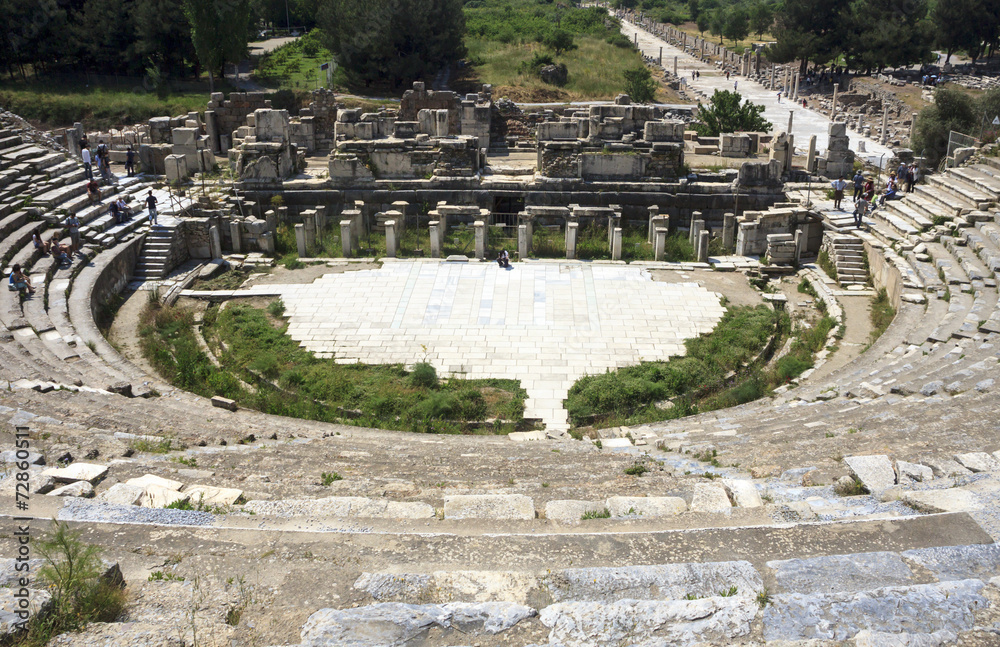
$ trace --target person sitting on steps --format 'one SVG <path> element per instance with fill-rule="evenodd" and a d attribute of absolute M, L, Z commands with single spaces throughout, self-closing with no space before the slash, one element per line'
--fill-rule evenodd
<path fill-rule="evenodd" d="M 48 255 L 50 247 L 50 243 L 42 240 L 38 233 L 36 232 L 32 234 L 32 242 L 35 248 L 36 249 L 41 251 L 43 255 Z"/>
<path fill-rule="evenodd" d="M 506 250 L 502 250 L 498 255 L 496 260 L 499 266 L 503 268 L 510 268 L 509 256 Z"/>
<path fill-rule="evenodd" d="M 22 269 L 20 264 L 14 264 L 9 279 L 9 288 L 23 293 L 26 289 L 29 294 L 34 294 L 35 290 L 31 284 L 29 279 Z"/>
<path fill-rule="evenodd" d="M 61 232 L 56 232 L 52 238 L 51 256 L 59 265 L 71 263 L 71 259 L 69 255 L 72 251 L 71 245 L 63 245 L 58 242 L 61 234 Z"/>

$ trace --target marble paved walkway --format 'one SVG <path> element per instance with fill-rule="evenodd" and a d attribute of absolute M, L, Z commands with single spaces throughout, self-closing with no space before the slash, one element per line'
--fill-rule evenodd
<path fill-rule="evenodd" d="M 733 90 L 736 82 L 736 89 L 744 98 L 765 106 L 764 117 L 770 121 L 776 131 L 786 131 L 790 110 L 793 114 L 792 134 L 796 137 L 794 143 L 798 151 L 808 151 L 810 135 L 817 135 L 817 152 L 822 157 L 828 146 L 828 131 L 830 120 L 827 116 L 789 101 L 783 97 L 779 103 L 777 92 L 766 89 L 763 85 L 735 74 L 728 81 L 722 72 L 713 65 L 705 63 L 627 20 L 622 19 L 622 33 L 632 39 L 637 35 L 639 49 L 646 55 L 655 58 L 659 56 L 659 48 L 663 47 L 663 67 L 672 71 L 674 55 L 678 57 L 678 75 L 690 86 L 711 97 L 715 90 Z M 872 164 L 887 163 L 892 154 L 889 148 L 850 129 L 850 148 Z M 697 79 L 691 79 L 691 73 L 695 69 L 702 75 Z M 860 141 L 865 143 L 865 152 L 858 153 Z"/>
<path fill-rule="evenodd" d="M 474 378 L 519 378 L 528 393 L 525 416 L 542 419 L 550 430 L 567 430 L 569 421 L 563 403 L 571 386 L 580 376 L 684 353 L 683 340 L 710 331 L 724 314 L 719 295 L 692 283 L 653 282 L 647 270 L 622 265 L 587 263 L 534 262 L 516 263 L 507 271 L 492 263 L 460 263 L 388 260 L 381 269 L 324 275 L 309 285 L 253 285 L 249 291 L 282 295 L 289 321 L 289 335 L 315 354 L 342 362 L 413 364 L 426 358 L 441 374 Z"/>

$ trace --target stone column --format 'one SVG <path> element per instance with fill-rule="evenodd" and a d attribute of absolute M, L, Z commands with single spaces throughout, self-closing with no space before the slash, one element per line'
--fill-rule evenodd
<path fill-rule="evenodd" d="M 620 225 L 621 219 L 620 213 L 614 213 L 608 217 L 608 240 L 609 250 L 613 248 L 614 240 L 614 229 Z"/>
<path fill-rule="evenodd" d="M 316 242 L 315 215 L 313 211 L 309 210 L 302 213 L 304 230 L 306 239 L 306 246 L 310 249 L 315 248 Z"/>
<path fill-rule="evenodd" d="M 384 223 L 386 239 L 387 256 L 394 259 L 397 255 L 397 246 L 396 225 L 395 220 L 388 220 Z"/>
<path fill-rule="evenodd" d="M 794 78 L 793 100 L 797 101 L 799 97 L 800 77 L 800 72 L 796 71 Z"/>
<path fill-rule="evenodd" d="M 307 251 L 306 234 L 304 225 L 300 224 L 295 224 L 294 227 L 298 256 L 302 258 L 308 257 Z"/>
<path fill-rule="evenodd" d="M 661 45 L 659 48 L 658 65 L 662 67 L 662 57 L 663 49 Z"/>
<path fill-rule="evenodd" d="M 774 89 L 775 77 L 775 67 L 772 63 L 770 70 L 770 88 L 773 92 Z"/>
<path fill-rule="evenodd" d="M 883 111 L 881 136 L 880 141 L 884 146 L 888 140 L 887 123 L 888 112 L 888 108 L 884 107 Z"/>
<path fill-rule="evenodd" d="M 709 251 L 710 232 L 702 230 L 700 230 L 697 249 L 697 261 L 701 263 L 708 263 Z"/>
<path fill-rule="evenodd" d="M 652 243 L 654 238 L 655 223 L 654 222 L 659 214 L 659 207 L 654 205 L 648 207 L 648 221 L 647 242 Z"/>
<path fill-rule="evenodd" d="M 232 241 L 232 249 L 234 253 L 238 254 L 242 253 L 241 226 L 238 221 L 230 221 L 229 225 L 230 227 L 230 233 Z"/>
<path fill-rule="evenodd" d="M 835 119 L 837 110 L 837 103 L 838 97 L 839 83 L 834 83 L 834 89 L 832 107 L 831 116 L 831 120 Z"/>
<path fill-rule="evenodd" d="M 859 113 L 858 117 L 856 130 L 859 134 L 863 135 L 864 121 L 864 115 Z"/>
<path fill-rule="evenodd" d="M 794 234 L 795 254 L 794 259 L 795 265 L 799 265 L 805 244 L 805 236 L 803 230 L 797 229 Z"/>
<path fill-rule="evenodd" d="M 441 258 L 441 238 L 438 232 L 440 225 L 439 221 L 430 221 L 429 226 L 430 250 L 431 258 Z"/>
<path fill-rule="evenodd" d="M 698 211 L 694 211 L 691 215 L 691 220 L 689 230 L 689 241 L 696 249 L 698 238 L 698 233 L 704 225 L 704 221 L 702 218 L 702 212 Z"/>
<path fill-rule="evenodd" d="M 579 224 L 578 222 L 567 222 L 566 225 L 565 237 L 566 257 L 568 259 L 576 259 L 577 250 L 577 244 Z"/>
<path fill-rule="evenodd" d="M 212 259 L 222 258 L 222 254 L 221 237 L 220 232 L 217 226 L 214 225 L 209 228 L 210 240 L 210 251 Z"/>
<path fill-rule="evenodd" d="M 351 220 L 340 220 L 340 231 L 342 247 L 342 253 L 344 257 L 351 257 L 353 254 L 351 228 Z"/>
<path fill-rule="evenodd" d="M 736 217 L 734 213 L 728 212 L 724 214 L 723 229 L 723 246 L 728 251 L 732 251 L 735 240 L 735 231 Z"/>
<path fill-rule="evenodd" d="M 266 231 L 258 238 L 258 242 L 261 252 L 268 255 L 274 255 L 275 251 L 275 244 L 273 232 Z"/>
<path fill-rule="evenodd" d="M 678 57 L 674 55 L 673 68 L 673 72 L 676 77 L 678 74 Z"/>
<path fill-rule="evenodd" d="M 811 135 L 810 138 L 806 169 L 808 173 L 812 173 L 815 167 L 816 149 L 816 145 L 817 139 L 816 135 Z"/>
<path fill-rule="evenodd" d="M 788 143 L 787 156 L 786 156 L 784 172 L 786 173 L 790 173 L 792 169 L 793 164 L 794 152 L 794 136 L 790 134 L 788 136 Z"/>
<path fill-rule="evenodd" d="M 918 113 L 912 113 L 909 133 L 909 137 L 912 143 L 912 141 L 915 135 L 915 126 L 918 115 Z"/>
<path fill-rule="evenodd" d="M 613 231 L 611 252 L 613 261 L 620 261 L 622 256 L 622 227 L 615 227 Z"/>
<path fill-rule="evenodd" d="M 267 230 L 273 232 L 275 231 L 278 223 L 278 218 L 277 213 L 273 210 L 269 210 L 264 214 L 264 218 L 266 222 Z"/>
<path fill-rule="evenodd" d="M 655 228 L 654 237 L 654 261 L 663 261 L 665 256 L 665 246 L 668 230 L 662 227 Z"/>
<path fill-rule="evenodd" d="M 480 260 L 485 260 L 487 247 L 487 228 L 484 221 L 474 221 L 475 237 L 475 248 L 476 258 Z"/>
<path fill-rule="evenodd" d="M 517 237 L 519 260 L 523 261 L 528 258 L 530 254 L 530 237 L 528 227 L 525 223 L 518 226 L 518 239 Z"/>
<path fill-rule="evenodd" d="M 435 116 L 436 132 L 438 137 L 444 137 L 448 136 L 448 110 L 435 110 Z"/>
<path fill-rule="evenodd" d="M 787 131 L 785 131 L 789 134 L 791 134 L 793 129 L 793 122 L 794 112 L 793 110 L 789 110 L 789 115 Z"/>
<path fill-rule="evenodd" d="M 316 216 L 316 221 L 317 235 L 322 239 L 322 232 L 326 229 L 327 223 L 327 208 L 325 205 L 315 206 Z"/>

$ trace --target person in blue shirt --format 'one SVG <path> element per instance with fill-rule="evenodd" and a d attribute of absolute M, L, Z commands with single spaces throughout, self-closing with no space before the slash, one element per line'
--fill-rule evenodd
<path fill-rule="evenodd" d="M 31 284 L 29 279 L 22 269 L 20 264 L 14 264 L 9 279 L 9 283 L 11 287 L 19 291 L 27 290 L 29 294 L 34 294 L 35 290 Z"/>

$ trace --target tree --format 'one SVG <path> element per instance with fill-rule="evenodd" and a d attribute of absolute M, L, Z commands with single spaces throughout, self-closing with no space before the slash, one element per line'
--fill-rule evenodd
<path fill-rule="evenodd" d="M 701 36 L 704 37 L 705 31 L 708 31 L 711 25 L 711 13 L 707 12 L 701 12 L 696 20 L 696 24 Z"/>
<path fill-rule="evenodd" d="M 126 55 L 134 49 L 135 39 L 132 11 L 135 5 L 129 0 L 89 0 L 84 7 L 82 19 L 79 29 L 79 42 L 87 45 L 80 52 L 81 58 L 95 70 L 102 72 L 114 72 L 123 73 L 134 72 L 140 69 L 135 58 Z"/>
<path fill-rule="evenodd" d="M 775 63 L 788 63 L 796 60 L 800 61 L 800 71 L 804 73 L 810 61 L 825 62 L 835 57 L 840 50 L 846 31 L 845 13 L 847 9 L 845 4 L 826 0 L 785 0 L 781 10 L 777 12 L 772 30 L 776 43 L 767 49 L 767 57 Z"/>
<path fill-rule="evenodd" d="M 964 92 L 940 86 L 934 93 L 934 103 L 921 110 L 917 118 L 912 149 L 926 156 L 931 165 L 935 165 L 946 155 L 950 130 L 974 136 L 978 135 L 980 116 L 973 98 Z"/>
<path fill-rule="evenodd" d="M 768 31 L 773 23 L 774 19 L 774 13 L 771 7 L 763 1 L 758 1 L 751 7 L 749 19 L 752 31 L 757 34 L 758 39 L 762 38 L 764 32 Z"/>
<path fill-rule="evenodd" d="M 249 0 L 183 0 L 184 13 L 190 25 L 192 44 L 199 60 L 209 73 L 210 91 L 214 91 L 214 74 L 217 69 L 223 72 L 225 61 L 237 62 L 245 55 L 250 31 L 250 13 Z"/>
<path fill-rule="evenodd" d="M 717 136 L 722 133 L 742 132 L 740 131 L 765 132 L 770 131 L 772 124 L 763 118 L 764 105 L 752 104 L 749 100 L 741 104 L 742 97 L 738 92 L 723 90 L 716 90 L 710 100 L 710 105 L 706 107 L 699 103 L 698 110 L 698 117 L 701 122 L 694 126 L 700 134 L 707 136 Z"/>
<path fill-rule="evenodd" d="M 720 40 L 720 44 L 723 44 L 723 39 L 726 23 L 726 18 L 724 10 L 720 8 L 716 8 L 711 13 L 709 21 L 709 29 L 712 35 L 719 36 Z"/>
<path fill-rule="evenodd" d="M 625 93 L 634 101 L 638 103 L 644 103 L 651 102 L 655 96 L 657 85 L 648 68 L 644 67 L 639 67 L 623 71 Z"/>
<path fill-rule="evenodd" d="M 191 27 L 184 16 L 183 7 L 183 0 L 142 0 L 135 4 L 133 13 L 136 37 L 135 50 L 136 58 L 146 63 L 146 68 L 153 67 L 161 76 L 174 77 L 183 76 L 187 70 L 187 61 L 194 61 L 196 56 L 191 40 Z M 174 16 L 173 20 L 163 20 L 163 16 Z"/>
<path fill-rule="evenodd" d="M 870 71 L 931 61 L 930 43 L 934 41 L 926 23 L 927 7 L 926 0 L 911 0 L 905 6 L 905 10 L 901 10 L 897 0 L 853 0 L 845 22 L 847 30 L 843 40 L 843 48 L 848 67 Z"/>
<path fill-rule="evenodd" d="M 575 49 L 573 34 L 563 29 L 554 29 L 543 38 L 543 44 L 554 51 L 557 55 L 570 50 Z"/>
<path fill-rule="evenodd" d="M 326 44 L 334 53 L 352 82 L 368 84 L 378 82 L 397 87 L 432 72 L 464 55 L 463 37 L 465 32 L 465 22 L 461 0 L 322 0 L 319 23 L 326 37 Z"/>
<path fill-rule="evenodd" d="M 691 20 L 697 22 L 698 18 L 700 15 L 700 8 L 698 0 L 688 0 L 688 5 L 689 13 Z"/>
<path fill-rule="evenodd" d="M 969 19 L 980 0 L 937 0 L 931 12 L 931 20 L 935 26 L 935 43 L 946 51 L 946 64 L 954 52 L 963 49 L 970 49 L 978 45 L 976 41 L 977 37 L 974 21 Z"/>
<path fill-rule="evenodd" d="M 725 37 L 733 41 L 735 46 L 741 40 L 745 39 L 749 33 L 749 21 L 746 13 L 739 5 L 735 5 L 727 12 L 725 23 L 723 30 Z"/>

